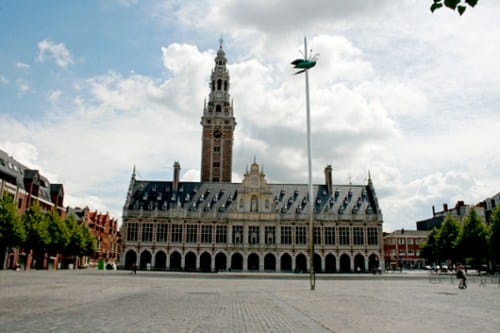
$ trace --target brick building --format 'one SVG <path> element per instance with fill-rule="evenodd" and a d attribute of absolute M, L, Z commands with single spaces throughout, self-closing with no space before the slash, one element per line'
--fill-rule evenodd
<path fill-rule="evenodd" d="M 39 205 L 42 213 L 46 213 L 50 211 L 54 208 L 58 211 L 60 216 L 64 218 L 65 214 L 64 201 L 64 189 L 62 184 L 53 184 L 37 170 L 31 169 L 22 164 L 2 150 L 0 150 L 0 196 L 4 193 L 10 194 L 17 206 L 17 210 L 20 216 L 35 202 Z M 12 249 L 4 254 L 0 254 L 3 268 L 12 268 L 19 263 L 23 267 L 30 267 L 33 259 L 32 254 Z M 58 262 L 58 258 L 45 255 L 43 262 L 38 264 L 43 268 L 57 267 Z"/>
<path fill-rule="evenodd" d="M 77 266 L 97 266 L 98 261 L 102 260 L 106 263 L 117 264 L 120 252 L 120 236 L 118 228 L 118 220 L 111 217 L 108 213 L 104 214 L 97 211 L 92 211 L 87 207 L 83 208 L 67 208 L 67 214 L 75 217 L 79 224 L 84 224 L 88 226 L 91 232 L 95 236 L 97 243 L 97 253 L 92 257 L 86 257 L 78 258 Z"/>
<path fill-rule="evenodd" d="M 384 234 L 384 260 L 387 269 L 397 269 L 404 268 L 408 269 L 419 268 L 423 268 L 425 264 L 425 259 L 420 257 L 420 247 L 422 243 L 426 241 L 429 231 L 399 229 L 390 233 Z"/>
<path fill-rule="evenodd" d="M 123 255 L 119 263 L 127 268 L 135 264 L 142 268 L 209 271 L 228 270 L 255 271 L 307 271 L 312 259 L 316 272 L 338 272 L 367 271 L 380 266 L 383 259 L 382 216 L 371 177 L 366 184 L 334 184 L 333 179 L 333 170 L 331 166 L 325 167 L 325 183 L 313 185 L 313 198 L 309 197 L 307 184 L 268 183 L 263 171 L 254 159 L 241 182 L 231 183 L 234 130 L 236 124 L 229 92 L 229 74 L 226 66 L 227 60 L 221 43 L 211 75 L 209 99 L 202 109 L 201 173 L 199 182 L 181 182 L 180 177 L 180 163 L 174 162 L 173 180 L 137 180 L 134 167 L 123 211 L 122 240 Z M 309 209 L 311 205 L 314 213 L 313 241 L 315 249 L 313 258 L 310 258 L 308 247 L 309 233 Z"/>

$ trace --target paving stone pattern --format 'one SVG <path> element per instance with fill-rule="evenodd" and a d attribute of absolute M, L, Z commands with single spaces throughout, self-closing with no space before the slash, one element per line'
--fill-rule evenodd
<path fill-rule="evenodd" d="M 458 290 L 456 281 L 450 278 L 434 284 L 424 277 L 419 279 L 363 278 L 340 278 L 318 279 L 315 291 L 309 291 L 309 280 L 284 276 L 278 279 L 247 274 L 240 277 L 194 274 L 185 275 L 153 272 L 139 272 L 135 275 L 122 271 L 42 271 L 22 272 L 0 271 L 0 332 L 378 332 L 470 332 L 474 330 L 483 332 L 500 332 L 500 287 L 492 282 L 483 286 L 472 282 L 467 290 Z"/>

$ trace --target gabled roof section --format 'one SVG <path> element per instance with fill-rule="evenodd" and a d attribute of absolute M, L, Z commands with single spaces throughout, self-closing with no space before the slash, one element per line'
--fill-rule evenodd
<path fill-rule="evenodd" d="M 51 203 L 51 185 L 47 178 L 40 174 L 38 170 L 31 169 L 19 162 L 2 150 L 0 150 L 0 178 L 1 178 L 27 192 L 30 191 L 31 184 L 35 186 L 36 193 L 32 193 L 39 198 Z M 62 185 L 60 184 L 62 191 Z"/>
<path fill-rule="evenodd" d="M 263 218 L 268 214 L 286 219 L 306 219 L 308 215 L 308 206 L 311 202 L 308 193 L 308 186 L 304 184 L 265 184 L 265 195 L 258 191 L 248 193 L 248 187 L 242 183 L 180 182 L 178 191 L 172 191 L 172 182 L 166 181 L 149 181 L 135 180 L 128 203 L 124 210 L 124 216 L 146 215 L 161 216 L 180 215 L 186 217 L 200 217 L 207 213 L 219 218 L 240 216 L 237 214 L 255 214 Z M 362 220 L 368 215 L 382 218 L 373 194 L 369 185 L 332 185 L 333 191 L 329 194 L 326 185 L 314 185 L 314 197 L 312 201 L 316 218 L 336 218 L 349 216 L 354 220 Z"/>

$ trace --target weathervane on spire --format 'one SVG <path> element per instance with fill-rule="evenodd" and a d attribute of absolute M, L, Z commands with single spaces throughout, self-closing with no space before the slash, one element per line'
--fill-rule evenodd
<path fill-rule="evenodd" d="M 300 50 L 298 51 L 302 54 L 304 58 L 300 58 L 296 59 L 290 63 L 297 69 L 301 69 L 295 73 L 294 72 L 295 75 L 303 73 L 315 66 L 318 58 L 319 58 L 319 53 L 318 53 L 313 56 L 312 55 L 312 49 L 310 50 L 309 55 L 309 59 L 307 53 L 307 48 L 305 48 L 305 52 L 304 53 Z M 305 43 L 306 45 L 306 40 Z"/>
<path fill-rule="evenodd" d="M 221 32 L 219 40 L 220 44 L 220 49 L 222 49 L 223 43 L 222 33 Z"/>

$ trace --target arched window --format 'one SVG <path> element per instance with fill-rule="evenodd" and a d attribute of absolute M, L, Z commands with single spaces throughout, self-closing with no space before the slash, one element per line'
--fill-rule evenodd
<path fill-rule="evenodd" d="M 251 201 L 251 207 L 250 211 L 253 212 L 258 212 L 258 200 L 256 196 L 254 196 L 256 195 L 252 196 Z"/>
<path fill-rule="evenodd" d="M 217 90 L 221 90 L 222 82 L 223 81 L 219 79 L 217 82 Z"/>
<path fill-rule="evenodd" d="M 224 82 L 224 91 L 227 91 L 228 84 L 226 79 Z"/>
<path fill-rule="evenodd" d="M 212 90 L 215 90 L 215 80 L 213 80 L 212 83 Z"/>
<path fill-rule="evenodd" d="M 222 105 L 218 104 L 216 106 L 216 112 L 221 112 L 221 106 Z"/>

